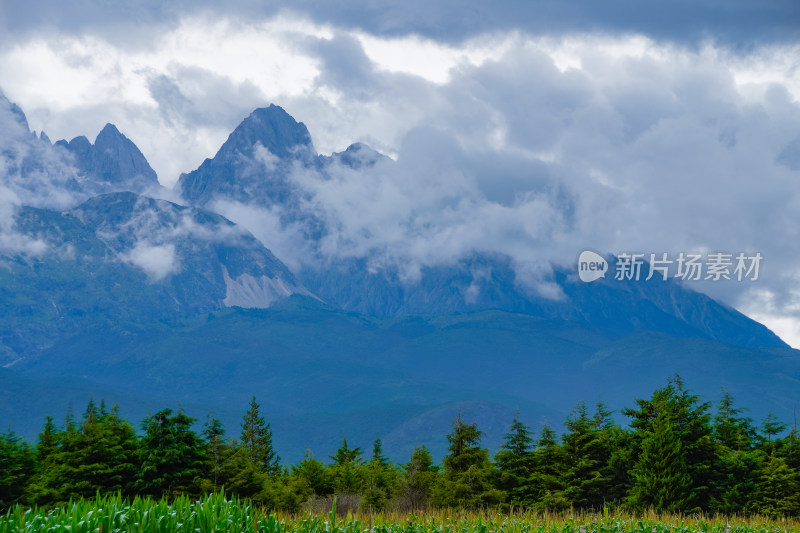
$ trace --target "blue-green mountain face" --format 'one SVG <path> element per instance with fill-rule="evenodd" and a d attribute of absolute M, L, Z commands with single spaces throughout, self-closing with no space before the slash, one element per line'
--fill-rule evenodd
<path fill-rule="evenodd" d="M 107 325 L 122 320 L 146 323 L 202 313 L 230 306 L 266 307 L 295 293 L 307 293 L 288 269 L 252 236 L 219 215 L 129 193 L 109 193 L 89 200 L 73 209 L 61 212 L 27 207 L 20 208 L 15 217 L 15 229 L 22 234 L 36 239 L 39 246 L 35 253 L 3 254 L 0 275 L 3 315 L 0 327 L 2 343 L 6 348 L 4 363 L 12 363 L 14 358 L 27 356 L 65 336 L 76 334 L 97 324 Z"/>
<path fill-rule="evenodd" d="M 332 454 L 343 433 L 356 445 L 367 446 L 379 432 L 390 456 L 405 461 L 413 445 L 425 443 L 441 458 L 452 418 L 460 412 L 487 433 L 486 445 L 496 447 L 516 411 L 537 430 L 545 420 L 557 427 L 576 402 L 604 400 L 613 409 L 630 406 L 679 371 L 691 389 L 713 401 L 725 386 L 757 419 L 771 410 L 787 421 L 796 402 L 800 357 L 765 327 L 722 304 L 675 283 L 599 281 L 584 285 L 569 268 L 554 266 L 550 279 L 565 297 L 547 299 L 522 287 L 510 257 L 477 251 L 436 267 L 424 267 L 417 279 L 410 283 L 394 265 L 377 266 L 371 253 L 335 258 L 325 248 L 331 230 L 325 209 L 310 197 L 298 178 L 309 171 L 332 181 L 344 170 L 370 180 L 395 163 L 361 143 L 328 157 L 315 154 L 307 129 L 278 107 L 255 110 L 231 135 L 215 157 L 180 179 L 178 186 L 187 206 L 150 197 L 158 192 L 156 176 L 134 144 L 110 125 L 91 143 L 83 137 L 52 145 L 45 135 L 33 136 L 21 110 L 3 98 L 0 104 L 0 207 L 0 423 L 33 438 L 48 413 L 60 417 L 69 402 L 78 410 L 91 397 L 121 404 L 123 414 L 135 422 L 160 408 L 179 405 L 201 420 L 212 410 L 234 437 L 250 397 L 256 395 L 273 427 L 279 454 L 287 461 L 298 461 L 308 447 L 320 458 Z M 294 272 L 259 239 L 213 210 L 222 201 L 280 212 L 280 230 L 295 228 L 296 244 L 306 255 Z"/>
<path fill-rule="evenodd" d="M 443 265 L 423 266 L 420 275 L 412 281 L 404 279 L 396 265 L 380 262 L 379 250 L 344 258 L 338 257 L 325 250 L 322 240 L 330 230 L 320 212 L 326 208 L 310 200 L 297 177 L 313 171 L 324 177 L 335 167 L 359 172 L 364 180 L 381 179 L 381 173 L 372 173 L 376 165 L 391 166 L 393 161 L 362 144 L 351 145 L 346 151 L 327 157 L 315 154 L 306 125 L 297 122 L 282 109 L 273 105 L 253 112 L 231 135 L 213 159 L 205 161 L 196 171 L 182 176 L 177 188 L 189 205 L 211 206 L 222 200 L 279 212 L 284 228 L 300 226 L 302 239 L 297 245 L 309 251 L 295 273 L 307 288 L 331 305 L 364 314 L 385 317 L 413 314 L 445 314 L 495 309 L 575 321 L 622 335 L 650 329 L 677 336 L 706 338 L 749 347 L 786 346 L 779 338 L 762 325 L 730 308 L 674 282 L 657 281 L 624 283 L 607 279 L 587 285 L 578 280 L 573 270 L 555 264 L 548 280 L 559 288 L 561 298 L 544 297 L 520 282 L 511 258 L 503 255 L 476 251 Z"/>

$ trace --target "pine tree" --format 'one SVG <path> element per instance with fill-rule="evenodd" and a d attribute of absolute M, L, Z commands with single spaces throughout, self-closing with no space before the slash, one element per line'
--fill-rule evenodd
<path fill-rule="evenodd" d="M 407 510 L 422 510 L 428 508 L 432 489 L 435 485 L 438 469 L 433 463 L 433 459 L 427 448 L 423 445 L 414 448 L 409 462 L 403 466 L 404 474 L 404 480 L 402 492 L 402 503 Z"/>
<path fill-rule="evenodd" d="M 180 494 L 196 495 L 199 491 L 200 477 L 203 461 L 201 441 L 191 429 L 194 420 L 181 411 L 172 417 L 172 409 L 164 409 L 145 419 L 142 424 L 145 434 L 141 441 L 140 454 L 140 470 L 136 485 L 138 493 L 158 497 L 166 495 L 171 497 Z"/>
<path fill-rule="evenodd" d="M 752 424 L 752 419 L 740 415 L 746 410 L 735 407 L 733 396 L 723 388 L 722 395 L 714 421 L 713 428 L 713 436 L 716 442 L 732 450 L 739 451 L 750 449 L 757 435 L 756 431 Z"/>
<path fill-rule="evenodd" d="M 566 487 L 566 472 L 568 468 L 568 459 L 564 450 L 557 442 L 555 432 L 549 425 L 545 424 L 542 429 L 536 450 L 533 455 L 533 470 L 530 480 L 531 486 L 535 488 L 533 497 L 535 509 L 542 511 L 546 510 L 559 511 L 569 508 L 570 504 L 564 494 Z"/>
<path fill-rule="evenodd" d="M 372 512 L 383 510 L 386 504 L 391 497 L 396 487 L 397 482 L 397 478 L 395 470 L 388 459 L 383 454 L 381 437 L 376 437 L 373 446 L 373 451 L 372 458 L 365 468 L 363 486 L 364 490 L 363 501 L 363 506 Z"/>
<path fill-rule="evenodd" d="M 780 422 L 774 414 L 771 411 L 764 420 L 763 420 L 759 437 L 763 449 L 771 455 L 774 450 L 774 437 L 786 430 L 787 426 L 785 423 Z"/>
<path fill-rule="evenodd" d="M 215 492 L 220 485 L 223 477 L 222 467 L 226 452 L 226 447 L 224 439 L 225 431 L 221 421 L 209 413 L 202 435 L 206 443 L 207 470 L 210 475 L 211 487 Z"/>
<path fill-rule="evenodd" d="M 490 482 L 491 466 L 487 450 L 480 447 L 481 432 L 475 423 L 465 423 L 460 414 L 453 422 L 453 431 L 447 435 L 449 452 L 444 461 L 444 471 L 434 492 L 434 504 L 439 505 L 454 505 L 469 508 L 500 503 L 506 497 L 502 491 L 493 488 Z"/>
<path fill-rule="evenodd" d="M 22 499 L 27 485 L 34 473 L 35 463 L 35 454 L 28 445 L 12 432 L 0 434 L 0 513 L 4 513 L 11 507 L 19 503 L 23 503 Z"/>
<path fill-rule="evenodd" d="M 565 423 L 568 431 L 563 440 L 563 447 L 568 460 L 567 468 L 564 474 L 566 487 L 563 493 L 573 507 L 584 509 L 600 509 L 604 503 L 604 497 L 608 494 L 611 481 L 611 473 L 608 463 L 612 451 L 606 448 L 600 438 L 601 432 L 597 427 L 606 425 L 605 420 L 609 414 L 601 404 L 595 418 L 590 418 L 585 403 L 580 402 Z"/>
<path fill-rule="evenodd" d="M 639 458 L 632 472 L 633 482 L 628 502 L 636 509 L 651 508 L 661 511 L 685 511 L 693 506 L 692 479 L 689 474 L 684 451 L 673 417 L 670 405 L 665 401 L 655 403 L 657 415 L 650 428 L 644 435 Z"/>
<path fill-rule="evenodd" d="M 332 474 L 323 463 L 315 459 L 313 455 L 310 451 L 306 451 L 304 458 L 299 465 L 292 466 L 292 472 L 291 476 L 301 482 L 300 486 L 305 485 L 312 494 L 318 496 L 328 496 L 334 493 L 335 485 Z"/>
<path fill-rule="evenodd" d="M 51 454 L 56 452 L 58 448 L 58 434 L 59 432 L 55 425 L 54 420 L 52 416 L 47 416 L 43 430 L 39 435 L 38 443 L 36 447 L 37 459 L 40 464 L 43 464 Z"/>
<path fill-rule="evenodd" d="M 99 408 L 91 399 L 79 423 L 70 417 L 67 431 L 59 432 L 55 429 L 52 418 L 48 417 L 43 431 L 40 436 L 37 452 L 40 464 L 39 472 L 31 484 L 31 500 L 39 504 L 63 503 L 72 498 L 93 496 L 98 492 L 120 492 L 126 496 L 132 495 L 137 466 L 137 441 L 133 428 L 119 417 L 117 407 L 108 412 L 105 407 Z"/>
<path fill-rule="evenodd" d="M 650 400 L 636 399 L 639 410 L 625 409 L 623 413 L 632 417 L 631 425 L 635 430 L 632 442 L 634 455 L 641 456 L 644 437 L 653 433 L 654 424 L 659 412 L 666 406 L 671 418 L 673 432 L 680 442 L 687 473 L 692 481 L 692 492 L 686 510 L 705 509 L 709 507 L 712 495 L 711 486 L 714 481 L 712 467 L 716 457 L 709 412 L 710 404 L 706 402 L 701 402 L 698 396 L 690 394 L 679 374 L 668 381 L 667 387 L 656 390 Z"/>
<path fill-rule="evenodd" d="M 530 480 L 533 469 L 533 451 L 534 443 L 531 433 L 530 428 L 515 417 L 512 421 L 509 431 L 504 437 L 505 441 L 495 456 L 495 463 L 498 470 L 498 488 L 507 494 L 511 503 L 516 506 L 524 506 L 533 504 L 533 494 L 535 490 L 530 484 Z"/>
<path fill-rule="evenodd" d="M 795 516 L 800 514 L 800 474 L 788 466 L 783 458 L 772 455 L 766 462 L 761 476 L 758 490 L 757 511 L 762 514 L 772 517 L 787 516 Z"/>
<path fill-rule="evenodd" d="M 373 444 L 372 458 L 371 462 L 376 462 L 386 467 L 389 463 L 388 458 L 383 455 L 382 441 L 380 437 L 381 436 L 377 436 Z"/>
<path fill-rule="evenodd" d="M 758 477 L 763 462 L 763 454 L 753 449 L 757 434 L 750 418 L 741 416 L 745 409 L 735 407 L 733 396 L 724 389 L 713 424 L 713 437 L 716 448 L 713 472 L 711 497 L 708 508 L 712 511 L 728 514 L 743 513 L 757 487 Z"/>
<path fill-rule="evenodd" d="M 57 428 L 52 416 L 47 416 L 43 430 L 39 434 L 36 449 L 36 455 L 38 467 L 28 486 L 26 498 L 30 503 L 38 505 L 47 505 L 58 501 L 61 484 L 57 482 L 58 476 L 55 467 L 58 463 L 56 459 L 64 433 Z"/>
<path fill-rule="evenodd" d="M 341 446 L 331 458 L 334 462 L 331 469 L 334 480 L 336 492 L 343 494 L 357 494 L 361 492 L 363 476 L 362 463 L 362 452 L 360 447 L 353 448 L 349 448 L 346 437 L 344 437 Z"/>
<path fill-rule="evenodd" d="M 259 413 L 260 407 L 254 395 L 251 401 L 247 412 L 244 416 L 242 424 L 241 443 L 247 456 L 260 471 L 269 475 L 277 475 L 280 471 L 280 457 L 274 452 L 272 441 L 272 433 L 269 425 Z"/>

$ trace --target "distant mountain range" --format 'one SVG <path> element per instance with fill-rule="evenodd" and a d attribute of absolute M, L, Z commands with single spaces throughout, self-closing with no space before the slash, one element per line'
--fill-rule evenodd
<path fill-rule="evenodd" d="M 545 417 L 557 426 L 577 401 L 604 399 L 616 410 L 663 384 L 668 376 L 680 371 L 693 390 L 714 398 L 724 386 L 759 417 L 772 410 L 785 419 L 799 400 L 800 357 L 767 328 L 723 304 L 672 281 L 581 283 L 570 266 L 554 265 L 550 280 L 564 296 L 549 299 L 519 284 L 511 258 L 478 250 L 443 265 L 422 268 L 419 280 L 405 281 L 394 265 L 377 268 L 370 254 L 346 258 L 330 256 L 322 244 L 330 229 L 321 209 L 292 177 L 311 171 L 324 178 L 343 169 L 365 175 L 396 163 L 361 143 L 328 157 L 316 153 L 308 129 L 277 106 L 254 110 L 231 134 L 215 156 L 180 178 L 174 192 L 164 190 L 138 147 L 109 123 L 91 144 L 85 136 L 52 144 L 45 134 L 31 132 L 21 108 L 0 97 L 0 189 L 9 192 L 0 202 L 0 367 L 0 422 L 32 438 L 47 414 L 60 414 L 70 401 L 78 411 L 91 396 L 119 402 L 132 419 L 177 402 L 199 418 L 212 409 L 234 434 L 249 397 L 256 394 L 273 426 L 281 457 L 296 461 L 308 446 L 323 457 L 344 433 L 365 445 L 380 431 L 389 454 L 402 460 L 415 443 L 424 442 L 441 454 L 450 420 L 459 412 L 478 421 L 491 444 L 496 444 L 516 410 L 537 427 Z M 250 232 L 213 211 L 222 203 L 275 210 L 280 228 L 293 228 L 306 258 L 292 270 Z"/>

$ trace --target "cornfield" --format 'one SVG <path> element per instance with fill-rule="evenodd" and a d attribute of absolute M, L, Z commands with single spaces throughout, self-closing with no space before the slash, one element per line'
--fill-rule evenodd
<path fill-rule="evenodd" d="M 800 520 L 773 520 L 757 517 L 732 517 L 697 515 L 687 516 L 658 514 L 653 512 L 637 515 L 622 513 L 576 513 L 558 514 L 523 512 L 500 513 L 447 510 L 415 513 L 353 514 L 338 518 L 334 507 L 330 513 L 297 516 L 272 513 L 246 500 L 228 499 L 222 494 L 212 494 L 201 500 L 180 497 L 172 501 L 141 498 L 127 501 L 119 496 L 100 496 L 95 499 L 74 501 L 63 507 L 47 510 L 30 509 L 17 506 L 0 518 L 0 533 L 44 532 L 95 533 L 130 532 L 135 533 L 197 532 L 310 533 L 715 533 L 773 533 L 785 531 L 800 531 Z"/>

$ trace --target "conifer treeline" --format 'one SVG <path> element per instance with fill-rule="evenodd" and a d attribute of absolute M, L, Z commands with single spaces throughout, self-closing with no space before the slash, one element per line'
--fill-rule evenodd
<path fill-rule="evenodd" d="M 199 435 L 192 428 L 195 421 L 182 412 L 165 409 L 143 420 L 141 437 L 116 409 L 90 403 L 79 421 L 69 414 L 62 430 L 49 416 L 34 448 L 11 433 L 0 434 L 0 511 L 15 504 L 53 506 L 77 497 L 93 497 L 98 491 L 158 497 L 185 494 L 195 496 L 220 490 L 257 501 L 268 507 L 296 512 L 304 508 L 321 509 L 336 495 L 339 508 L 414 510 L 450 506 L 474 508 L 492 506 L 556 510 L 619 507 L 689 512 L 701 510 L 731 514 L 800 515 L 800 437 L 796 427 L 780 439 L 788 427 L 770 416 L 758 427 L 735 406 L 732 396 L 725 392 L 713 415 L 711 405 L 688 391 L 678 375 L 647 399 L 636 400 L 636 407 L 622 410 L 630 420 L 630 428 L 619 427 L 601 402 L 592 413 L 581 402 L 565 421 L 565 431 L 560 438 L 552 427 L 544 426 L 537 439 L 523 422 L 514 418 L 501 448 L 492 456 L 481 444 L 481 430 L 457 416 L 447 437 L 449 450 L 441 465 L 436 465 L 425 446 L 416 447 L 407 463 L 395 465 L 384 456 L 379 437 L 368 454 L 344 441 L 327 464 L 308 454 L 298 465 L 283 466 L 272 445 L 272 434 L 254 397 L 243 419 L 239 439 L 227 439 L 221 423 L 210 415 Z"/>

